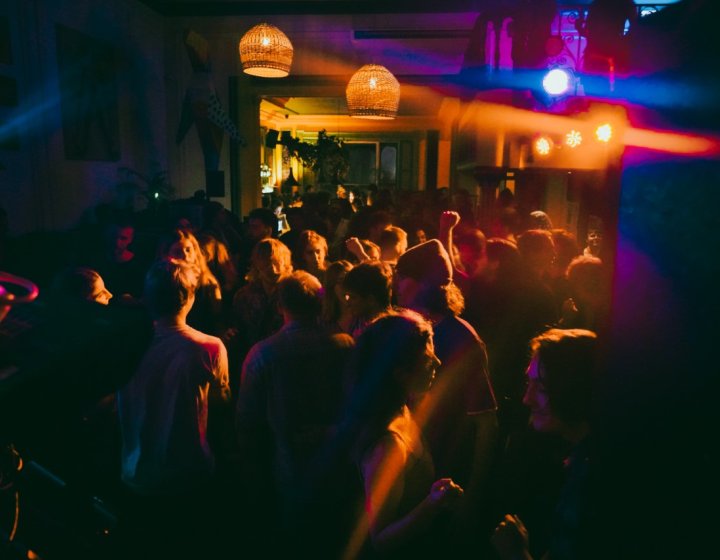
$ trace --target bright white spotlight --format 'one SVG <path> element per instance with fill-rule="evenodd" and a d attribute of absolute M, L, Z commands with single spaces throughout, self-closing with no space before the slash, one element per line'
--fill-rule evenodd
<path fill-rule="evenodd" d="M 565 141 L 566 145 L 567 145 L 571 148 L 575 148 L 579 146 L 582 142 L 582 136 L 580 132 L 576 130 L 572 130 L 566 134 Z"/>
<path fill-rule="evenodd" d="M 602 125 L 598 126 L 595 132 L 597 139 L 602 142 L 609 142 L 612 137 L 613 130 L 611 125 L 606 123 Z"/>
<path fill-rule="evenodd" d="M 570 76 L 568 72 L 560 68 L 556 68 L 549 71 L 545 76 L 542 83 L 545 91 L 550 95 L 562 95 L 568 91 L 570 83 Z"/>
<path fill-rule="evenodd" d="M 542 136 L 537 139 L 534 144 L 535 150 L 538 155 L 545 156 L 549 154 L 552 148 L 552 140 L 545 136 Z"/>

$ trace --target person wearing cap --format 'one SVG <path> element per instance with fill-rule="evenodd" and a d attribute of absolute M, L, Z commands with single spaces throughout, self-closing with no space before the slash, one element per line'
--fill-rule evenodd
<path fill-rule="evenodd" d="M 453 268 L 447 251 L 436 238 L 410 248 L 400 257 L 396 265 L 395 286 L 398 305 L 421 313 L 433 322 L 435 352 L 441 362 L 434 385 L 419 401 L 410 403 L 430 447 L 438 475 L 450 477 L 466 489 L 469 498 L 466 503 L 477 508 L 482 502 L 479 496 L 488 471 L 497 436 L 496 403 L 488 372 L 488 359 L 485 345 L 471 325 L 459 317 L 464 307 L 464 300 L 461 292 L 453 281 Z M 471 521 L 475 512 L 465 511 L 457 523 L 460 529 L 472 530 Z"/>

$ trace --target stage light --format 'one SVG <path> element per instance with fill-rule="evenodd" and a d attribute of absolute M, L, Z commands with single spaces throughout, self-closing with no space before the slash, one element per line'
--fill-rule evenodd
<path fill-rule="evenodd" d="M 542 84 L 545 91 L 550 95 L 556 96 L 564 94 L 568 91 L 570 84 L 570 74 L 565 70 L 556 67 L 548 72 L 543 79 Z"/>
<path fill-rule="evenodd" d="M 598 126 L 595 132 L 597 139 L 602 142 L 608 142 L 612 138 L 613 130 L 611 125 L 606 123 L 602 125 Z"/>
<path fill-rule="evenodd" d="M 571 148 L 575 148 L 579 146 L 582 142 L 582 136 L 580 132 L 576 130 L 572 130 L 566 134 L 565 141 L 566 145 Z"/>
<path fill-rule="evenodd" d="M 535 141 L 534 146 L 535 150 L 538 155 L 545 156 L 549 154 L 553 146 L 552 140 L 545 136 L 541 136 Z"/>

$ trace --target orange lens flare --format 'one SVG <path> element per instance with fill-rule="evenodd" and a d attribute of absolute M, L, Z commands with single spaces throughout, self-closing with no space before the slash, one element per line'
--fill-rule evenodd
<path fill-rule="evenodd" d="M 535 145 L 535 151 L 540 155 L 545 156 L 549 154 L 551 150 L 552 146 L 551 140 L 546 137 L 541 137 L 536 140 Z"/>
<path fill-rule="evenodd" d="M 582 144 L 582 136 L 580 132 L 576 130 L 572 130 L 566 134 L 565 141 L 566 145 L 572 148 L 576 148 Z"/>
<path fill-rule="evenodd" d="M 611 125 L 606 123 L 602 125 L 598 126 L 595 132 L 597 139 L 602 142 L 609 142 L 613 134 L 613 130 Z"/>

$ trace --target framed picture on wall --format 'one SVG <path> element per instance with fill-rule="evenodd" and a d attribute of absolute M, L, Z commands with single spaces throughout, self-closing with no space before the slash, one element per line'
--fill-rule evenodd
<path fill-rule="evenodd" d="M 112 45 L 61 25 L 56 25 L 57 53 L 61 100 L 63 136 L 65 156 L 67 160 L 106 161 L 116 161 L 120 159 L 119 110 L 116 80 L 116 53 Z"/>

